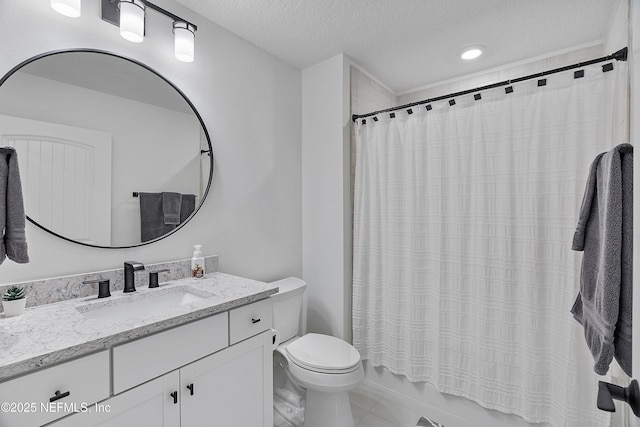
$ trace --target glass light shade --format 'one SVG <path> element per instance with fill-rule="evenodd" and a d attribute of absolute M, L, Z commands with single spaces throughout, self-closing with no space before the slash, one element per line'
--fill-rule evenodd
<path fill-rule="evenodd" d="M 195 29 L 192 25 L 185 22 L 176 21 L 173 25 L 174 29 L 175 45 L 175 57 L 179 60 L 185 62 L 194 62 L 194 49 Z"/>
<path fill-rule="evenodd" d="M 66 16 L 75 18 L 81 16 L 81 0 L 51 0 L 50 3 L 52 8 L 59 13 Z"/>
<path fill-rule="evenodd" d="M 119 2 L 120 14 L 120 33 L 122 37 L 129 41 L 139 43 L 143 41 L 144 37 L 145 13 L 145 7 L 143 3 L 138 0 L 122 0 Z"/>

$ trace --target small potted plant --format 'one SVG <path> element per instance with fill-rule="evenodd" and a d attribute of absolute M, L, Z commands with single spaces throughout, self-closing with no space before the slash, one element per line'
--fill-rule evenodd
<path fill-rule="evenodd" d="M 17 316 L 23 313 L 25 309 L 26 301 L 25 289 L 21 287 L 11 286 L 5 292 L 2 297 L 2 304 L 4 309 L 4 313 L 5 317 Z"/>

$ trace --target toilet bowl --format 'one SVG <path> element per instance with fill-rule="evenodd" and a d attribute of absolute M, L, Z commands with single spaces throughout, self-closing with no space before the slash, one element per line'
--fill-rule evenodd
<path fill-rule="evenodd" d="M 302 386 L 323 392 L 339 392 L 353 389 L 363 378 L 363 369 L 359 354 L 353 346 L 335 337 L 319 334 L 311 333 L 293 340 L 277 349 L 288 359 L 290 372 L 295 380 Z"/>
<path fill-rule="evenodd" d="M 275 350 L 274 358 L 284 362 L 274 363 L 274 378 L 286 376 L 292 384 L 294 389 L 303 389 L 306 395 L 299 393 L 299 400 L 289 398 L 291 387 L 287 390 L 280 389 L 282 381 L 274 382 L 274 419 L 282 420 L 279 425 L 300 427 L 300 413 L 297 409 L 298 402 L 304 404 L 303 427 L 354 427 L 353 418 L 347 392 L 357 386 L 364 377 L 364 372 L 359 352 L 353 346 L 338 338 L 327 335 L 312 333 L 301 335 L 295 335 L 299 330 L 299 318 L 302 306 L 302 294 L 307 285 L 304 281 L 294 278 L 277 281 L 280 289 L 279 293 L 275 294 L 273 314 L 274 328 L 279 331 L 284 341 Z M 289 319 L 284 323 L 278 319 L 288 314 Z M 288 396 L 285 403 L 279 396 Z"/>

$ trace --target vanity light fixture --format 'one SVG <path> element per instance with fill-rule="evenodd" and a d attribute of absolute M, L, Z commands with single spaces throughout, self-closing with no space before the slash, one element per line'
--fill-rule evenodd
<path fill-rule="evenodd" d="M 75 18 L 81 16 L 81 0 L 51 0 L 50 4 L 53 9 L 59 13 L 66 16 Z"/>
<path fill-rule="evenodd" d="M 102 0 L 102 19 L 108 22 L 120 27 L 120 33 L 122 37 L 130 41 L 139 43 L 143 41 L 145 33 L 145 14 L 147 10 L 153 10 L 169 18 L 173 21 L 173 31 L 175 40 L 174 53 L 177 59 L 184 62 L 193 62 L 194 58 L 194 42 L 197 26 L 178 16 L 146 0 Z"/>
<path fill-rule="evenodd" d="M 484 46 L 480 45 L 476 45 L 472 46 L 469 46 L 462 50 L 460 54 L 460 58 L 464 60 L 472 60 L 477 58 L 482 55 L 485 48 Z"/>
<path fill-rule="evenodd" d="M 183 21 L 174 21 L 173 25 L 173 29 L 175 40 L 175 57 L 179 60 L 185 62 L 194 62 L 194 48 L 195 28 L 193 25 Z"/>
<path fill-rule="evenodd" d="M 140 43 L 144 40 L 145 20 L 145 4 L 140 0 L 118 0 L 118 6 L 120 10 L 120 33 L 123 38 L 132 42 Z"/>

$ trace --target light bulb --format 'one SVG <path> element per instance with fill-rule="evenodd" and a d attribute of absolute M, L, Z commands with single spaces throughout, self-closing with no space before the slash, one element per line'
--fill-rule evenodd
<path fill-rule="evenodd" d="M 145 4 L 139 0 L 120 0 L 119 4 L 120 12 L 120 33 L 122 37 L 129 41 L 139 43 L 143 41 L 144 37 L 145 13 Z"/>
<path fill-rule="evenodd" d="M 51 0 L 50 3 L 52 8 L 59 13 L 66 16 L 75 18 L 81 16 L 81 0 Z"/>
<path fill-rule="evenodd" d="M 193 25 L 182 21 L 175 21 L 173 24 L 173 28 L 175 40 L 175 57 L 179 60 L 185 62 L 194 62 L 194 50 L 195 28 Z"/>

